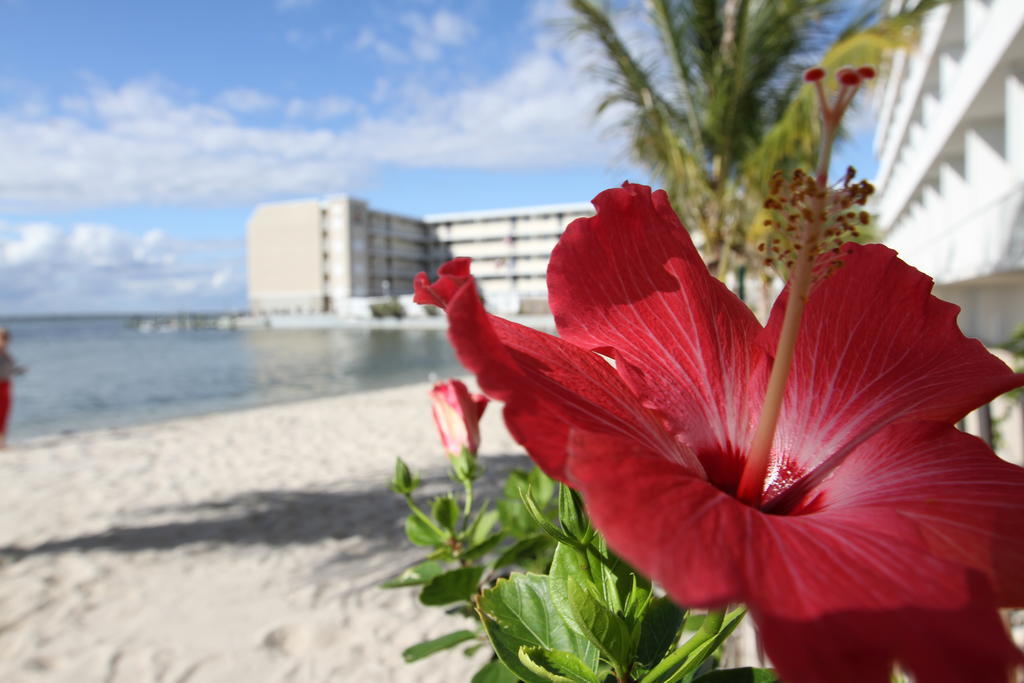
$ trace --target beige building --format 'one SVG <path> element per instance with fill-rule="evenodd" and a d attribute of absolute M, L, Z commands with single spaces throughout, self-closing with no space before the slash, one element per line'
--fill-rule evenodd
<path fill-rule="evenodd" d="M 408 305 L 415 274 L 423 270 L 433 274 L 442 262 L 456 256 L 472 257 L 481 292 L 491 310 L 504 313 L 529 313 L 546 311 L 545 273 L 550 252 L 568 223 L 578 217 L 594 214 L 590 204 L 572 204 L 431 215 L 420 219 L 373 210 L 363 201 L 342 195 L 325 198 L 269 203 L 256 206 L 248 224 L 247 235 L 250 308 L 254 314 L 331 313 L 349 317 L 367 317 L 371 303 L 395 297 Z M 420 312 L 419 307 L 405 306 L 410 315 Z"/>

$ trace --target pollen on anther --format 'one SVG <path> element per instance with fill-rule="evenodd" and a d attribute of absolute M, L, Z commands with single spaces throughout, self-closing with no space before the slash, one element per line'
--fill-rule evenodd
<path fill-rule="evenodd" d="M 861 80 L 861 77 L 858 72 L 850 68 L 842 68 L 836 74 L 836 78 L 841 84 L 849 86 L 855 86 L 859 84 Z"/>
<path fill-rule="evenodd" d="M 805 71 L 803 77 L 806 82 L 815 82 L 821 80 L 826 74 L 825 69 L 818 67 L 813 67 Z"/>
<path fill-rule="evenodd" d="M 857 73 L 861 78 L 866 79 L 871 79 L 876 76 L 876 72 L 874 68 L 870 66 L 866 65 L 858 68 Z"/>

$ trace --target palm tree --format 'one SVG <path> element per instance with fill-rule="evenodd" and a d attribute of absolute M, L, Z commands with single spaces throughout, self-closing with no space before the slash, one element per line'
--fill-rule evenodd
<path fill-rule="evenodd" d="M 722 280 L 733 265 L 756 265 L 749 242 L 757 237 L 758 215 L 771 172 L 811 166 L 819 143 L 817 109 L 811 88 L 801 88 L 803 70 L 818 64 L 833 72 L 843 65 L 880 64 L 886 51 L 909 44 L 924 13 L 944 0 L 921 0 L 913 9 L 887 17 L 882 10 L 883 0 L 852 6 L 850 0 L 647 0 L 643 26 L 648 54 L 641 55 L 624 40 L 608 8 L 599 0 L 571 0 L 574 30 L 596 42 L 600 49 L 599 75 L 608 83 L 608 91 L 598 110 L 625 105 L 633 155 L 650 168 L 663 185 L 687 227 L 703 235 L 703 251 L 708 264 Z"/>

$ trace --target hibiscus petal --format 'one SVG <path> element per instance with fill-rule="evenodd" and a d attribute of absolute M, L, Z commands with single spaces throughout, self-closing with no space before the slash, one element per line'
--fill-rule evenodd
<path fill-rule="evenodd" d="M 1016 375 L 976 340 L 965 337 L 956 325 L 957 307 L 930 295 L 933 280 L 899 260 L 895 252 L 880 245 L 859 246 L 845 245 L 844 265 L 814 288 L 808 300 L 776 436 L 768 497 L 830 456 L 840 460 L 858 443 L 895 420 L 924 419 L 954 422 L 978 406 L 1024 382 L 1024 375 Z M 760 341 L 765 348 L 775 349 L 789 292 L 784 292 L 776 303 Z M 836 462 L 821 468 L 820 475 L 825 475 Z M 755 395 L 763 396 L 763 388 L 756 388 Z"/>
<path fill-rule="evenodd" d="M 858 447 L 821 487 L 818 505 L 830 509 L 888 507 L 899 511 L 900 516 L 916 525 L 923 545 L 929 553 L 974 568 L 986 577 L 994 590 L 998 603 L 1003 606 L 1024 606 L 1024 469 L 999 458 L 980 440 L 944 423 L 919 423 L 892 425 Z"/>
<path fill-rule="evenodd" d="M 852 611 L 828 615 L 812 622 L 801 622 L 755 614 L 763 645 L 774 666 L 789 682 L 870 683 L 889 683 L 892 663 L 896 662 L 919 681 L 931 683 L 1007 683 L 1009 668 L 1020 664 L 1021 656 L 1009 639 L 980 581 L 972 600 L 959 610 L 899 609 L 883 614 Z"/>
<path fill-rule="evenodd" d="M 449 335 L 458 357 L 465 367 L 476 374 L 479 386 L 488 396 L 505 402 L 505 417 L 511 433 L 549 475 L 562 481 L 568 430 L 573 424 L 594 431 L 623 435 L 649 445 L 686 463 L 689 472 L 702 473 L 694 455 L 679 444 L 664 430 L 656 416 L 641 405 L 605 359 L 559 338 L 486 314 L 472 278 L 463 267 L 463 261 L 441 267 L 439 280 L 431 285 L 424 276 L 417 279 L 417 301 L 436 301 L 446 308 L 450 327 Z"/>
<path fill-rule="evenodd" d="M 674 600 L 688 606 L 720 607 L 733 602 L 746 602 L 766 635 L 765 648 L 786 681 L 885 681 L 893 661 L 899 661 L 923 680 L 976 680 L 962 675 L 964 671 L 978 671 L 977 680 L 997 680 L 992 672 L 1004 671 L 1020 658 L 1001 625 L 985 560 L 969 562 L 923 532 L 920 518 L 903 512 L 904 500 L 859 502 L 858 496 L 829 497 L 812 513 L 788 516 L 771 515 L 743 504 L 640 445 L 573 430 L 570 436 L 569 480 L 581 491 L 592 520 L 615 551 L 661 585 Z M 996 528 L 977 526 L 975 549 L 987 538 L 990 558 L 1003 557 L 995 546 L 1004 540 Z M 920 431 L 905 433 L 899 441 L 908 447 L 917 442 L 927 454 L 932 444 Z M 943 649 L 940 672 L 929 662 L 938 643 Z M 865 490 L 875 481 L 862 472 L 855 480 Z M 972 517 L 981 526 L 984 514 Z M 948 533 L 942 525 L 934 533 Z"/>
<path fill-rule="evenodd" d="M 464 257 L 459 257 L 451 260 L 441 265 L 438 271 L 439 278 L 435 283 L 431 283 L 426 273 L 422 272 L 418 273 L 414 279 L 414 303 L 433 305 L 444 308 L 453 295 L 470 280 L 470 267 L 471 259 Z"/>
<path fill-rule="evenodd" d="M 623 187 L 605 191 L 595 198 L 596 217 L 576 219 L 566 230 L 552 254 L 547 275 L 550 303 L 561 337 L 580 346 L 603 351 L 611 348 L 621 375 L 646 404 L 661 413 L 671 429 L 702 454 L 728 452 L 749 442 L 750 419 L 746 391 L 755 339 L 761 328 L 750 310 L 709 273 L 662 190 L 652 194 L 649 187 L 626 183 Z"/>

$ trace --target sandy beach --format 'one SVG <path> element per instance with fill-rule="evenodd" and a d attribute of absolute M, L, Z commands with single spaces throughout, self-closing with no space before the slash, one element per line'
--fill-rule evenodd
<path fill-rule="evenodd" d="M 10 682 L 198 683 L 256 681 L 466 681 L 481 663 L 453 650 L 409 665 L 399 655 L 406 646 L 465 627 L 466 621 L 417 604 L 414 589 L 382 590 L 377 585 L 420 556 L 403 535 L 404 503 L 386 488 L 397 455 L 428 479 L 427 493 L 448 487 L 445 464 L 429 413 L 426 384 L 121 429 L 35 439 L 0 453 L 0 478 L 5 488 L 0 525 L 0 680 Z M 524 463 L 501 422 L 499 409 L 492 405 L 483 422 L 482 460 L 493 474 Z"/>

